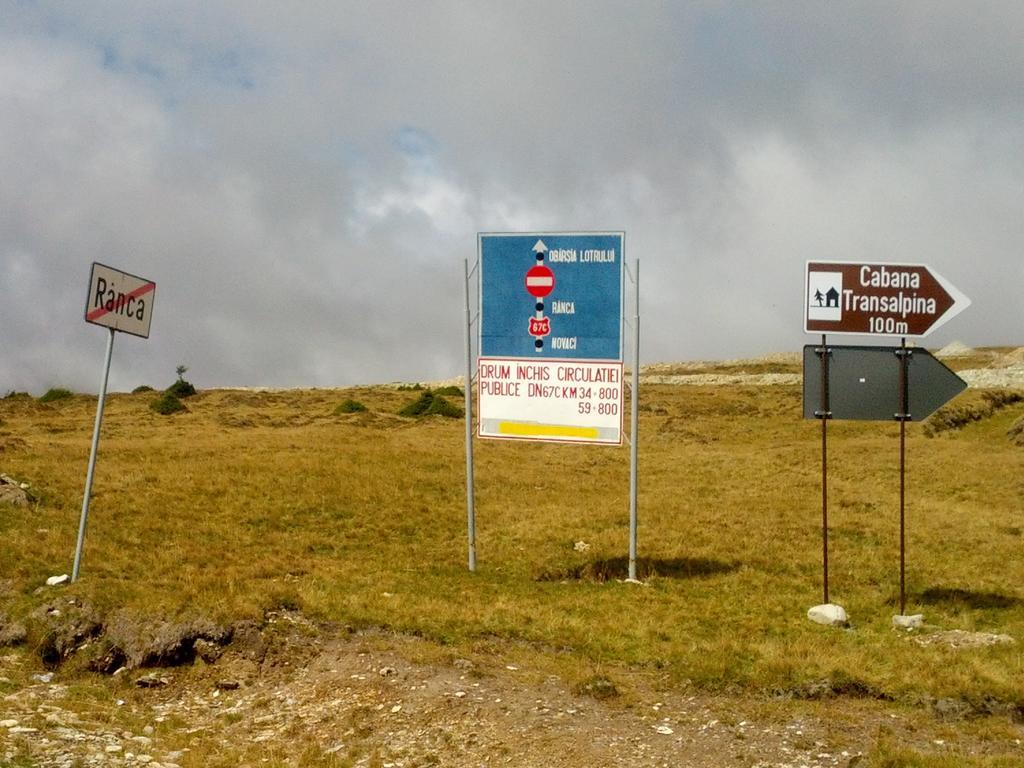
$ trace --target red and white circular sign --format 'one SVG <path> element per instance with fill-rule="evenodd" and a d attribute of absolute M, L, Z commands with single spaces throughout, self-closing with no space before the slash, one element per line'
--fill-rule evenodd
<path fill-rule="evenodd" d="M 526 272 L 525 284 L 527 291 L 533 296 L 539 298 L 545 297 L 552 292 L 555 284 L 555 280 L 554 275 L 551 269 L 544 265 L 539 264 L 533 267 Z"/>

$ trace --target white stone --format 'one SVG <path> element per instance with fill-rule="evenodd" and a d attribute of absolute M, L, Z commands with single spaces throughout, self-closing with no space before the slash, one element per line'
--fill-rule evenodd
<path fill-rule="evenodd" d="M 924 618 L 923 614 L 916 614 L 912 615 L 893 615 L 892 622 L 895 628 L 908 630 L 918 629 L 922 627 L 924 623 Z"/>
<path fill-rule="evenodd" d="M 815 606 L 808 610 L 807 617 L 811 621 L 828 626 L 843 627 L 848 626 L 849 622 L 845 609 L 838 605 L 829 603 Z"/>
<path fill-rule="evenodd" d="M 63 574 L 56 576 L 52 576 L 46 579 L 46 586 L 54 586 L 62 584 L 69 580 L 68 574 Z"/>
<path fill-rule="evenodd" d="M 957 340 L 950 343 L 935 353 L 935 356 L 940 358 L 959 357 L 968 356 L 975 353 L 975 351 L 963 343 Z"/>
<path fill-rule="evenodd" d="M 18 726 L 18 721 L 13 719 L 4 720 L 0 721 L 0 728 L 5 728 L 9 729 Z"/>

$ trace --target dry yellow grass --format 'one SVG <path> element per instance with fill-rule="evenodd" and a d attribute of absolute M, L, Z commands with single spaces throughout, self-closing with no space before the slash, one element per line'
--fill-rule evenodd
<path fill-rule="evenodd" d="M 802 420 L 799 387 L 702 388 L 649 386 L 641 394 L 639 567 L 647 586 L 623 584 L 628 537 L 628 449 L 477 441 L 478 573 L 466 569 L 463 423 L 450 418 L 406 419 L 393 415 L 417 394 L 382 388 L 280 392 L 209 391 L 187 400 L 189 412 L 164 418 L 147 408 L 154 394 L 113 395 L 108 402 L 81 578 L 62 592 L 88 600 L 101 612 L 153 617 L 209 617 L 227 624 L 285 604 L 320 619 L 410 631 L 458 647 L 511 639 L 582 670 L 603 664 L 662 670 L 673 680 L 716 690 L 798 691 L 810 681 L 829 679 L 861 692 L 909 701 L 948 696 L 1024 705 L 1024 663 L 1019 644 L 956 652 L 940 645 L 923 647 L 890 629 L 898 593 L 898 427 L 894 424 L 834 423 L 830 429 L 831 596 L 851 613 L 854 631 L 829 630 L 809 623 L 804 614 L 821 596 L 819 427 Z M 908 612 L 922 611 L 934 626 L 1024 636 L 1024 520 L 1024 452 L 1004 435 L 1024 409 L 1019 403 L 958 431 L 926 439 L 919 424 L 908 427 Z M 14 399 L 0 400 L 0 471 L 31 483 L 41 500 L 31 508 L 0 508 L 0 580 L 6 580 L 7 613 L 22 617 L 55 594 L 37 590 L 48 575 L 70 572 L 96 398 L 78 396 L 49 404 Z M 368 412 L 336 415 L 335 407 L 349 397 L 368 405 Z M 572 547 L 580 539 L 591 545 L 583 554 Z"/>

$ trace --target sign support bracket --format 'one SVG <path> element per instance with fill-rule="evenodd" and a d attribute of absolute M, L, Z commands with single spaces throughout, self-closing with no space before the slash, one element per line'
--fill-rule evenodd
<path fill-rule="evenodd" d="M 96 461 L 110 368 L 114 338 L 116 332 L 114 328 L 109 328 L 105 357 L 104 370 L 99 394 L 85 488 L 71 581 L 78 580 L 84 542 Z"/>

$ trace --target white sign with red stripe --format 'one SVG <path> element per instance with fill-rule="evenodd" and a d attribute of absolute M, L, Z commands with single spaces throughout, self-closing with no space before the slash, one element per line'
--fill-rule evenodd
<path fill-rule="evenodd" d="M 505 438 L 563 442 L 621 444 L 623 413 L 623 364 L 618 361 L 589 361 L 569 359 L 498 358 L 480 357 L 478 361 L 478 436 L 486 438 Z"/>
<path fill-rule="evenodd" d="M 145 338 L 149 336 L 156 285 L 152 281 L 94 262 L 91 270 L 89 291 L 85 312 L 85 321 Z"/>

